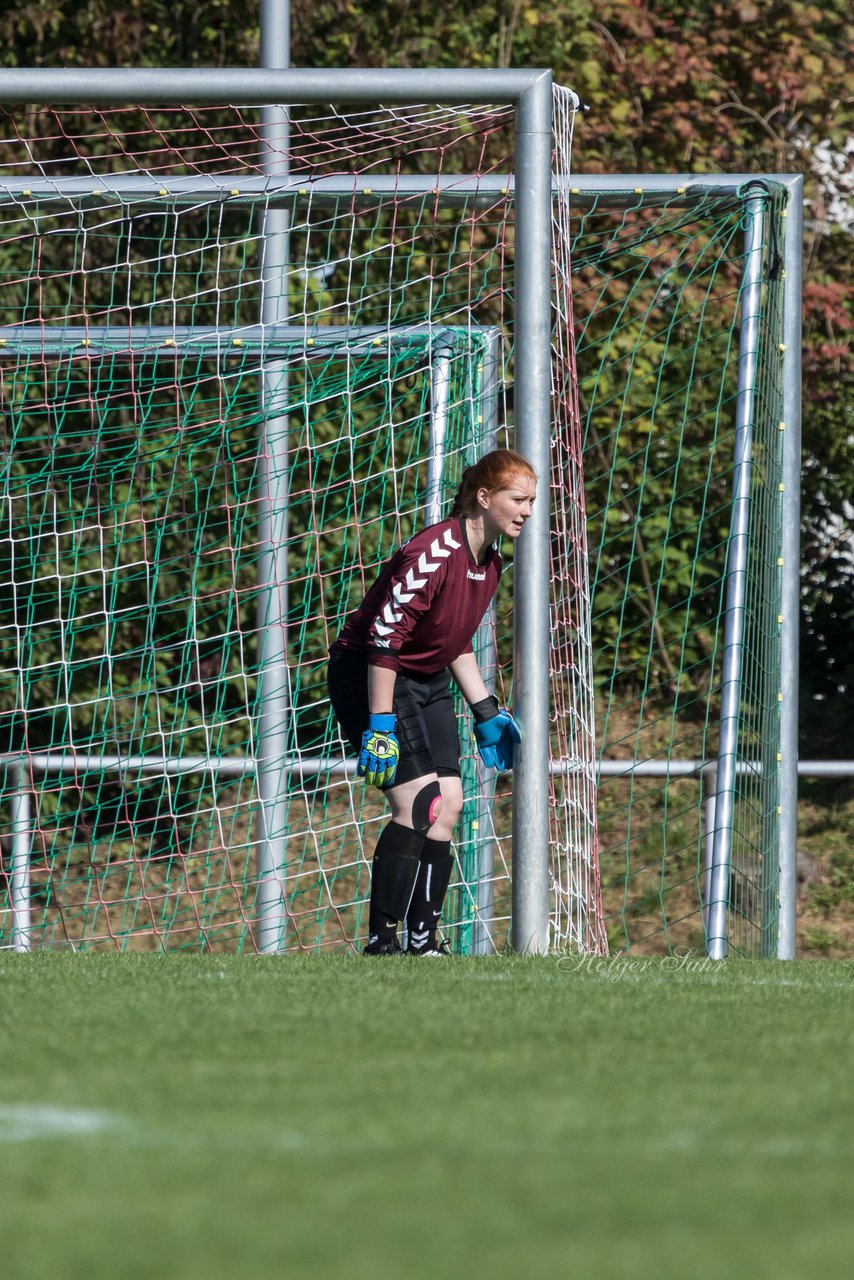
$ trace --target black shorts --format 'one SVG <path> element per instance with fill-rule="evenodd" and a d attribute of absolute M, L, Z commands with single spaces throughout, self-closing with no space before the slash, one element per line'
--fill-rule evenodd
<path fill-rule="evenodd" d="M 435 675 L 425 676 L 399 671 L 395 682 L 393 706 L 397 719 L 396 734 L 400 747 L 400 759 L 393 785 L 398 785 L 430 773 L 440 776 L 460 776 L 460 747 L 449 671 L 444 669 Z M 333 709 L 344 736 L 358 756 L 369 717 L 367 656 L 363 651 L 332 649 L 328 670 L 328 688 Z"/>

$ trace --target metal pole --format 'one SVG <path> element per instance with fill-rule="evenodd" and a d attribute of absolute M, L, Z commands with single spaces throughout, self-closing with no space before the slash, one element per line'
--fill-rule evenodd
<path fill-rule="evenodd" d="M 514 641 L 515 706 L 524 735 L 516 755 L 514 778 L 512 916 L 511 945 L 519 953 L 546 953 L 549 945 L 548 859 L 549 845 L 549 511 L 551 360 L 551 195 L 552 77 L 548 72 L 519 99 L 516 116 L 515 399 L 516 447 L 529 459 L 540 479 L 534 512 L 519 541 L 515 564 Z"/>
<path fill-rule="evenodd" d="M 731 869 L 743 649 L 749 549 L 750 502 L 754 398 L 760 337 L 762 252 L 764 236 L 765 192 L 745 200 L 745 257 L 742 294 L 734 452 L 732 518 L 726 566 L 726 611 L 722 671 L 720 738 L 717 762 L 714 849 L 708 917 L 708 954 L 713 959 L 725 959 L 728 949 L 728 907 Z"/>
<path fill-rule="evenodd" d="M 430 391 L 430 408 L 428 426 L 428 447 L 426 489 L 425 528 L 437 523 L 442 520 L 442 495 L 450 406 L 451 364 L 453 353 L 449 347 L 439 347 L 432 355 Z M 408 945 L 408 929 L 404 921 L 401 931 L 401 942 L 405 949 Z M 394 430 L 393 424 L 389 429 Z"/>
<path fill-rule="evenodd" d="M 10 873 L 10 892 L 12 915 L 12 950 L 22 954 L 31 950 L 31 885 L 30 866 L 31 852 L 32 806 L 29 771 L 25 760 L 21 759 L 8 767 L 15 779 L 11 797 L 12 850 Z"/>
<path fill-rule="evenodd" d="M 717 778 L 717 769 L 713 766 L 701 773 L 701 781 L 704 821 L 704 849 L 702 895 L 702 911 L 704 927 L 708 938 L 709 918 L 709 910 L 711 897 L 712 871 L 714 863 L 714 844 Z"/>
<path fill-rule="evenodd" d="M 287 648 L 288 568 L 289 427 L 287 363 L 269 359 L 262 367 L 262 408 L 259 463 L 258 661 L 259 665 L 256 761 L 258 804 L 258 915 L 256 945 L 261 954 L 282 951 L 285 942 L 286 902 L 287 809 L 284 796 L 291 724 L 291 703 Z M 284 208 L 267 208 L 264 215 L 261 324 L 284 325 L 288 319 L 289 211 Z M 289 7 L 285 0 L 261 0 L 261 60 L 265 69 L 289 66 Z M 265 175 L 287 175 L 290 126 L 288 109 L 282 106 L 264 105 L 261 112 Z"/>
<path fill-rule="evenodd" d="M 416 325 L 392 331 L 380 326 L 323 326 L 307 334 L 305 325 L 272 324 L 226 327 L 173 325 L 125 327 L 70 325 L 62 327 L 0 326 L 0 356 L 13 359 L 28 353 L 66 355 L 85 345 L 88 360 L 142 351 L 151 354 L 163 353 L 172 362 L 183 358 L 197 360 L 200 353 L 241 355 L 259 352 L 264 356 L 325 360 L 332 354 L 339 355 L 351 352 L 378 360 L 388 360 L 389 351 L 410 351 L 418 353 L 429 347 L 431 334 L 429 325 Z M 445 332 L 464 340 L 466 328 L 449 326 Z"/>
<path fill-rule="evenodd" d="M 777 959 L 795 959 L 796 951 L 797 905 L 798 712 L 799 686 L 801 419 L 801 355 L 803 227 L 803 179 L 799 176 L 789 187 L 784 245 L 783 400 L 782 479 L 784 487 L 782 497 L 781 665 L 779 871 L 779 923 Z"/>
<path fill-rule="evenodd" d="M 451 366 L 452 352 L 449 348 L 440 348 L 434 358 L 431 368 L 431 396 L 429 422 L 429 450 L 427 463 L 425 523 L 427 527 L 440 522 L 442 518 L 443 479 L 450 405 Z"/>
<path fill-rule="evenodd" d="M 235 102 L 250 106 L 270 103 L 391 102 L 415 104 L 430 102 L 497 104 L 514 102 L 550 72 L 540 69 L 508 69 L 504 70 L 351 68 L 272 70 L 265 68 L 3 68 L 0 74 L 0 102 L 114 104 L 163 103 L 193 104 Z M 282 51 L 287 37 L 287 7 L 283 0 L 262 0 L 262 48 L 282 59 L 290 50 Z"/>
<path fill-rule="evenodd" d="M 481 766 L 482 787 L 478 789 L 475 805 L 474 830 L 477 854 L 477 876 L 475 884 L 475 917 L 472 932 L 471 953 L 477 955 L 493 954 L 494 948 L 490 927 L 494 917 L 494 883 L 493 802 L 497 775 L 495 771 Z M 482 677 L 488 691 L 494 694 L 496 683 L 497 658 L 494 637 L 494 606 L 491 606 L 489 621 L 481 625 L 475 640 L 475 648 Z"/>
<path fill-rule="evenodd" d="M 395 196 L 400 201 L 435 194 L 444 208 L 494 205 L 500 197 L 515 202 L 515 176 L 496 173 L 469 176 L 454 174 L 418 175 L 414 174 L 372 175 L 370 188 L 358 174 L 316 175 L 310 169 L 281 176 L 241 174 L 238 188 L 232 175 L 203 174 L 183 175 L 106 174 L 97 176 L 99 205 L 140 202 L 158 208 L 215 199 L 242 206 L 264 198 L 267 204 L 311 201 L 312 210 L 339 206 L 342 197 L 361 210 L 372 210 Z M 711 199 L 736 199 L 747 183 L 758 178 L 790 187 L 800 178 L 785 174 L 673 175 L 589 175 L 573 173 L 569 201 L 573 207 L 652 207 L 666 203 L 669 208 L 688 208 Z M 94 193 L 92 177 L 4 175 L 0 180 L 0 206 L 10 203 L 60 201 L 67 206 L 68 202 L 91 201 Z M 4 82 L 0 76 L 0 102 Z"/>
<path fill-rule="evenodd" d="M 251 757 L 157 756 L 125 756 L 61 752 L 34 753 L 27 758 L 32 773 L 58 774 L 96 769 L 112 772 L 172 775 L 201 772 L 232 777 L 248 776 L 255 772 L 255 762 Z M 596 767 L 600 777 L 689 777 L 714 772 L 717 761 L 670 758 L 666 760 L 601 760 Z M 352 760 L 301 754 L 297 757 L 288 757 L 283 764 L 289 771 L 302 774 L 325 772 L 345 773 L 356 769 Z M 798 760 L 798 777 L 837 779 L 854 777 L 854 760 Z M 580 771 L 577 759 L 551 761 L 549 773 L 559 776 Z M 761 763 L 739 762 L 735 771 L 740 775 L 762 773 Z M 16 762 L 17 756 L 0 756 L 0 764 Z"/>
<path fill-rule="evenodd" d="M 496 775 L 484 769 L 482 773 L 483 787 L 479 790 L 475 810 L 475 826 L 477 845 L 477 880 L 475 890 L 476 911 L 472 936 L 472 955 L 491 955 L 494 950 L 490 927 L 494 917 L 494 888 L 493 803 Z M 498 334 L 493 331 L 490 335 L 480 379 L 480 404 L 475 406 L 475 416 L 482 419 L 482 452 L 489 452 L 498 447 L 498 421 L 499 375 L 501 348 Z M 475 640 L 475 649 L 485 685 L 491 694 L 495 690 L 497 667 L 495 636 L 496 611 L 494 601 L 490 607 L 488 618 L 481 624 Z"/>

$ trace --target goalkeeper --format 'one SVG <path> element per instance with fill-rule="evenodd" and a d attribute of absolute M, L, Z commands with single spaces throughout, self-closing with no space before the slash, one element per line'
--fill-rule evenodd
<path fill-rule="evenodd" d="M 458 732 L 450 684 L 452 677 L 472 709 L 476 744 L 486 765 L 509 770 L 521 733 L 511 714 L 489 695 L 477 667 L 471 641 L 497 589 L 502 562 L 496 545 L 503 536 L 516 540 L 530 515 L 536 492 L 536 475 L 525 457 L 505 449 L 489 453 L 464 472 L 449 518 L 411 537 L 383 567 L 360 607 L 350 616 L 330 650 L 328 680 L 331 702 L 343 734 L 358 755 L 358 774 L 386 795 L 392 819 L 382 832 L 373 855 L 367 955 L 402 954 L 396 927 L 406 921 L 409 953 L 428 957 L 445 953 L 436 931 L 452 872 L 451 837 L 463 803 Z"/>

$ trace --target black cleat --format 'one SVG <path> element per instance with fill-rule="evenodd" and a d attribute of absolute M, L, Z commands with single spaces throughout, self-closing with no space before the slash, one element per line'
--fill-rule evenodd
<path fill-rule="evenodd" d="M 381 956 L 400 955 L 405 954 L 397 939 L 397 937 L 389 941 L 375 939 L 367 944 L 364 948 L 362 954 L 366 956 Z"/>

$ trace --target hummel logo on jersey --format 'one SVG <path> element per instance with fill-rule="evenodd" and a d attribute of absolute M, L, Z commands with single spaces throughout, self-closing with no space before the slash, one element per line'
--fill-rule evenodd
<path fill-rule="evenodd" d="M 484 581 L 486 578 L 486 574 L 485 570 L 480 573 L 475 573 L 468 569 L 467 574 L 467 579 L 478 581 Z"/>

